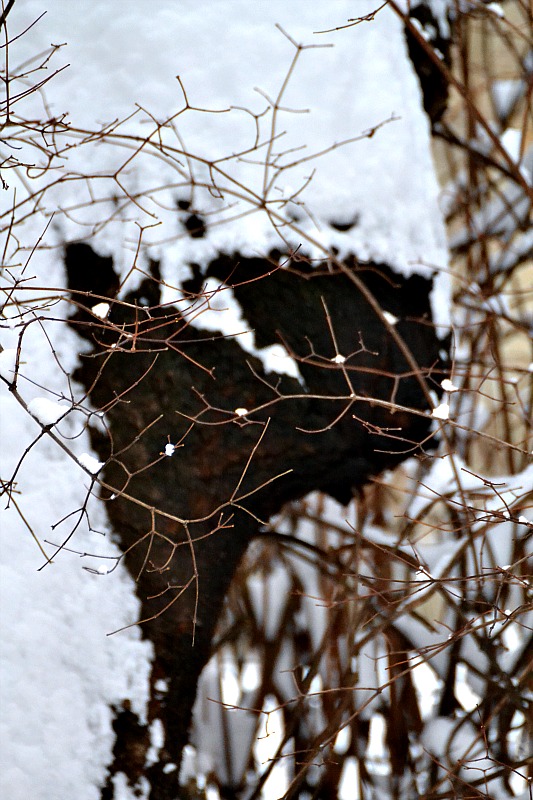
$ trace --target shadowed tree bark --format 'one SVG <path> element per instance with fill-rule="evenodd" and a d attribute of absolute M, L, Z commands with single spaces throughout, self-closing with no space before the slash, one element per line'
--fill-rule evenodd
<path fill-rule="evenodd" d="M 303 383 L 284 375 L 266 375 L 261 362 L 244 351 L 237 341 L 201 329 L 201 314 L 192 326 L 176 307 L 160 307 L 156 268 L 135 294 L 114 302 L 118 284 L 111 260 L 99 257 L 86 245 L 69 245 L 65 255 L 71 293 L 80 307 L 71 324 L 93 344 L 91 352 L 84 355 L 76 376 L 85 385 L 94 408 L 104 410 L 107 433 L 92 429 L 93 445 L 106 465 L 101 474 L 110 489 L 102 491 L 108 514 L 142 605 L 142 632 L 155 646 L 149 718 L 162 720 L 166 739 L 158 762 L 146 770 L 153 800 L 168 800 L 177 796 L 180 756 L 187 739 L 198 676 L 209 657 L 215 626 L 232 576 L 251 538 L 260 533 L 260 526 L 286 502 L 318 489 L 344 502 L 369 478 L 413 453 L 429 435 L 430 417 L 408 411 L 428 409 L 420 378 L 437 390 L 442 375 L 438 352 L 442 346 L 432 326 L 428 295 L 432 283 L 419 276 L 402 278 L 383 265 L 359 265 L 354 258 L 337 267 L 326 264 L 310 268 L 302 257 L 277 269 L 280 253 L 272 253 L 269 260 L 241 258 L 239 254 L 221 256 L 184 286 L 191 295 L 200 294 L 206 274 L 230 284 L 260 347 L 282 341 L 298 357 Z M 115 758 L 109 773 L 124 770 L 133 784 L 139 778 L 139 754 L 148 748 L 146 731 L 126 708 L 117 716 Z M 112 301 L 107 325 L 103 326 L 88 310 L 97 301 L 82 294 L 91 291 Z M 372 296 L 399 321 L 391 330 L 372 306 Z M 396 330 L 420 367 L 418 376 L 391 332 Z M 393 400 L 400 408 L 394 412 L 364 399 Z M 182 445 L 169 457 L 161 455 L 168 442 Z M 111 781 L 101 796 L 113 797 Z M 166 680 L 167 692 L 158 691 L 160 679 Z M 237 408 L 251 410 L 245 415 L 234 414 Z"/>
<path fill-rule="evenodd" d="M 447 108 L 449 89 L 447 78 L 444 73 L 430 56 L 430 52 L 438 52 L 443 64 L 447 69 L 451 69 L 451 31 L 442 30 L 443 26 L 433 12 L 432 6 L 423 0 L 410 4 L 408 15 L 411 20 L 420 27 L 428 44 L 425 48 L 406 26 L 405 33 L 409 56 L 420 82 L 424 107 L 433 127 L 441 119 Z M 452 26 L 452 20 L 448 18 L 448 24 Z"/>

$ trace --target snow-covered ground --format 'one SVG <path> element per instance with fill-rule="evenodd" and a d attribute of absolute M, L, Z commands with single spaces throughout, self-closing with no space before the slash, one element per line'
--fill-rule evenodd
<path fill-rule="evenodd" d="M 447 323 L 446 246 L 431 156 L 428 123 L 421 109 L 418 83 L 407 57 L 400 22 L 388 8 L 378 12 L 374 21 L 323 34 L 377 7 L 365 0 L 324 3 L 237 0 L 205 4 L 160 0 L 156 3 L 71 0 L 30 0 L 16 4 L 8 17 L 10 70 L 54 45 L 65 43 L 50 61 L 47 73 L 69 64 L 44 87 L 48 115 L 67 115 L 72 128 L 91 129 L 139 111 L 117 132 L 142 137 L 184 107 L 183 86 L 191 107 L 174 120 L 179 135 L 167 128 L 163 135 L 168 146 L 185 147 L 190 159 L 159 158 L 147 147 L 119 174 L 122 185 L 142 195 L 138 205 L 130 203 L 107 225 L 121 191 L 112 178 L 57 183 L 46 195 L 41 208 L 17 228 L 17 235 L 29 249 L 44 235 L 27 268 L 20 306 L 7 305 L 0 326 L 1 347 L 13 349 L 26 322 L 20 353 L 18 389 L 37 417 L 53 423 L 54 409 L 38 398 L 58 403 L 69 414 L 57 424 L 77 458 L 90 451 L 83 412 L 71 409 L 82 391 L 68 377 L 84 344 L 60 320 L 68 310 L 61 302 L 38 316 L 32 315 L 29 289 L 34 287 L 33 303 L 51 287 L 64 286 L 60 246 L 64 241 L 89 238 L 101 253 L 112 254 L 124 277 L 130 273 L 139 239 L 139 226 L 158 225 L 144 230 L 137 266 L 144 267 L 150 254 L 162 259 L 163 277 L 171 288 L 188 275 L 187 260 L 205 261 L 223 249 L 262 255 L 280 240 L 267 215 L 255 207 L 265 187 L 274 214 L 292 214 L 296 219 L 288 240 L 313 255 L 330 246 L 387 262 L 402 271 L 439 272 L 434 308 L 439 322 Z M 136 620 L 137 606 L 131 579 L 120 567 L 109 575 L 95 574 L 104 557 L 117 557 L 103 509 L 94 498 L 89 503 L 90 530 L 84 514 L 69 546 L 78 553 L 62 552 L 48 565 L 31 531 L 50 555 L 84 504 L 91 476 L 45 435 L 23 459 L 10 508 L 2 512 L 2 563 L 0 574 L 2 633 L 0 794 L 11 800 L 97 800 L 113 744 L 110 705 L 127 700 L 143 716 L 151 651 L 132 628 L 112 636 L 106 634 Z M 69 173 L 112 175 L 132 154 L 120 145 L 87 143 L 73 150 L 43 177 L 14 170 L 5 176 L 10 188 L 2 193 L 3 212 L 37 186 Z M 7 480 L 41 429 L 15 400 L 1 381 L 2 480 Z M 199 157 L 218 162 L 215 182 L 225 201 L 202 189 L 192 198 L 194 207 L 207 214 L 208 235 L 200 241 L 184 236 L 176 210 L 176 199 L 190 199 L 190 175 L 200 182 L 210 178 Z M 309 48 L 301 51 L 275 121 L 274 146 L 283 169 L 272 182 L 273 170 L 256 163 L 267 147 L 274 119 L 268 99 L 278 96 L 297 50 L 286 35 Z M 42 96 L 35 92 L 15 103 L 12 110 L 29 119 L 42 115 Z M 214 313 L 216 326 L 234 332 L 237 312 L 230 301 Z M 38 163 L 43 156 L 26 144 L 18 154 L 20 162 Z M 246 158 L 233 155 L 253 147 L 258 116 L 260 149 Z M 355 224 L 344 233 L 329 226 L 331 221 Z M 6 290 L 18 268 L 2 278 Z M 332 145 L 363 136 L 360 140 L 329 150 Z M 102 203 L 86 205 L 95 195 Z M 126 284 L 138 279 L 134 270 Z M 45 16 L 23 33 L 45 11 Z"/>

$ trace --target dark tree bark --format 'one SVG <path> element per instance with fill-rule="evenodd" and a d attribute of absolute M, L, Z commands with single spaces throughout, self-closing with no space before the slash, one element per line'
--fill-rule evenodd
<path fill-rule="evenodd" d="M 406 26 L 405 33 L 409 56 L 420 81 L 424 108 L 433 127 L 442 118 L 447 108 L 449 91 L 448 81 L 444 72 L 430 56 L 427 50 Z M 410 5 L 408 17 L 422 27 L 429 47 L 439 53 L 445 67 L 450 70 L 452 61 L 451 50 L 451 36 L 449 32 L 442 31 L 439 21 L 434 14 L 431 5 L 425 0 L 419 0 Z M 451 18 L 448 24 L 452 25 Z"/>
<path fill-rule="evenodd" d="M 360 265 L 352 258 L 339 268 L 323 265 L 312 269 L 302 260 L 274 270 L 271 260 L 222 256 L 210 264 L 206 274 L 230 283 L 260 347 L 282 340 L 299 358 L 305 389 L 294 377 L 265 375 L 261 362 L 243 351 L 238 342 L 201 330 L 201 318 L 189 326 L 176 308 L 160 308 L 157 281 L 145 281 L 136 294 L 113 303 L 106 329 L 83 307 L 95 304 L 80 292 L 96 291 L 99 296 L 114 298 L 118 284 L 109 259 L 101 259 L 86 244 L 67 247 L 66 262 L 71 293 L 81 307 L 71 323 L 94 344 L 91 353 L 84 355 L 76 377 L 84 384 L 94 407 L 104 410 L 109 436 L 92 430 L 93 444 L 106 466 L 101 474 L 111 489 L 102 495 L 128 570 L 135 579 L 142 610 L 141 630 L 155 648 L 150 719 L 161 718 L 166 738 L 160 761 L 148 770 L 154 800 L 177 797 L 179 768 L 181 749 L 186 744 L 198 677 L 209 656 L 215 627 L 232 576 L 251 538 L 259 534 L 261 525 L 286 502 L 318 489 L 344 502 L 372 475 L 423 449 L 416 445 L 429 437 L 430 417 L 399 409 L 395 412 L 363 400 L 350 401 L 347 374 L 357 396 L 386 400 L 417 411 L 428 409 L 420 381 L 422 375 L 436 389 L 442 376 L 438 352 L 442 346 L 432 326 L 428 297 L 430 282 L 418 276 L 402 278 L 383 265 Z M 115 748 L 120 757 L 110 771 L 125 770 L 133 783 L 138 777 L 138 759 L 128 773 L 123 755 L 130 747 L 146 747 L 145 729 L 128 719 L 128 725 L 117 725 L 117 736 L 127 740 Z M 418 376 L 367 297 L 368 292 L 399 320 L 395 328 L 419 364 Z M 172 457 L 160 456 L 166 444 L 184 439 Z M 186 287 L 191 293 L 201 292 L 203 279 L 199 273 Z M 165 678 L 169 691 L 157 692 L 155 683 Z M 136 303 L 141 296 L 150 300 L 150 311 Z M 239 418 L 236 408 L 259 409 Z M 346 357 L 344 364 L 331 361 L 338 352 Z"/>

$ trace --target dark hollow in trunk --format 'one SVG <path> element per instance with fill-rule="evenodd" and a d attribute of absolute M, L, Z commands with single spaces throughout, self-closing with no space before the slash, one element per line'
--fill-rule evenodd
<path fill-rule="evenodd" d="M 419 276 L 403 278 L 384 265 L 360 265 L 351 257 L 339 268 L 326 263 L 312 268 L 300 257 L 278 269 L 279 252 L 264 260 L 243 258 L 238 254 L 222 255 L 183 287 L 192 295 L 200 293 L 206 274 L 230 285 L 260 348 L 281 341 L 300 359 L 303 386 L 295 377 L 266 374 L 261 361 L 243 350 L 237 340 L 202 330 L 201 315 L 189 325 L 187 314 L 173 307 L 160 307 L 156 264 L 153 278 L 120 302 L 115 299 L 118 282 L 110 259 L 101 258 L 85 244 L 67 246 L 66 261 L 70 291 L 79 308 L 71 324 L 93 344 L 91 352 L 83 355 L 75 377 L 84 385 L 94 408 L 104 410 L 107 433 L 92 428 L 93 445 L 106 465 L 101 474 L 109 488 L 101 491 L 113 529 L 142 604 L 142 632 L 155 646 L 149 719 L 162 719 L 166 739 L 159 762 L 146 770 L 154 800 L 177 797 L 180 756 L 186 744 L 198 677 L 209 656 L 215 627 L 231 578 L 252 537 L 260 534 L 260 526 L 285 503 L 316 489 L 326 492 L 345 503 L 368 478 L 414 454 L 422 455 L 430 431 L 430 418 L 404 409 L 428 410 L 419 379 L 420 375 L 436 390 L 443 375 L 438 353 L 442 346 L 432 325 L 428 296 L 432 283 Z M 146 731 L 128 718 L 128 724 L 116 725 L 118 758 L 109 771 L 125 770 L 132 784 L 138 779 L 138 749 L 146 746 Z M 417 377 L 383 321 L 349 275 L 355 275 L 387 311 L 399 319 L 395 328 L 419 364 Z M 87 311 L 98 301 L 81 294 L 92 290 L 112 303 L 107 325 Z M 349 400 L 351 391 L 360 397 L 393 401 L 403 408 L 395 412 L 363 400 Z M 183 444 L 169 457 L 161 455 L 168 442 Z M 137 753 L 130 773 L 126 768 L 128 747 Z M 168 692 L 156 690 L 161 678 L 167 682 Z M 250 413 L 238 417 L 236 408 L 250 409 Z M 338 353 L 346 357 L 345 363 L 333 360 Z M 109 783 L 102 796 L 111 797 Z"/>

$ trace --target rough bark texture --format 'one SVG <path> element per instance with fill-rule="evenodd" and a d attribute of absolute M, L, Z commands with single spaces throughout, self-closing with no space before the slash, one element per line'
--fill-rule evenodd
<path fill-rule="evenodd" d="M 312 269 L 302 262 L 272 271 L 272 261 L 242 258 L 236 254 L 215 260 L 206 271 L 231 285 L 260 347 L 282 340 L 300 357 L 315 356 L 299 364 L 306 388 L 287 376 L 266 376 L 259 360 L 242 351 L 237 339 L 225 339 L 201 329 L 201 315 L 194 326 L 186 324 L 176 308 L 158 308 L 157 282 L 146 281 L 136 294 L 125 298 L 130 305 L 112 303 L 107 331 L 82 307 L 72 320 L 80 333 L 93 341 L 93 352 L 84 356 L 76 377 L 86 386 L 93 406 L 104 410 L 108 434 L 93 430 L 93 444 L 106 465 L 102 475 L 117 497 L 102 496 L 142 604 L 142 634 L 153 642 L 155 652 L 150 718 L 163 721 L 166 738 L 160 761 L 146 771 L 154 800 L 178 797 L 178 769 L 164 771 L 165 765 L 179 764 L 182 748 L 186 744 L 198 677 L 209 656 L 214 630 L 231 578 L 251 538 L 259 533 L 261 523 L 285 503 L 318 488 L 345 502 L 367 479 L 412 453 L 412 444 L 427 438 L 430 419 L 400 411 L 394 414 L 369 403 L 324 399 L 350 395 L 343 368 L 347 369 L 356 394 L 390 400 L 392 394 L 399 405 L 425 410 L 427 404 L 416 376 L 394 378 L 412 371 L 387 328 L 349 276 L 326 265 Z M 360 266 L 352 259 L 346 265 L 399 321 L 396 327 L 426 376 L 439 367 L 439 342 L 431 325 L 428 297 L 430 283 L 419 276 L 403 279 L 383 265 Z M 94 305 L 78 292 L 94 290 L 101 296 L 113 298 L 118 284 L 109 259 L 101 259 L 86 244 L 69 246 L 66 259 L 70 288 L 79 304 Z M 146 745 L 145 730 L 129 718 L 124 708 L 111 772 L 124 770 L 133 784 L 139 778 L 138 756 L 129 769 L 124 753 Z M 160 457 L 168 441 L 176 443 L 184 436 L 183 445 L 170 457 Z M 253 409 L 264 404 L 268 407 L 239 418 L 233 412 L 238 407 Z M 198 272 L 186 290 L 200 293 L 203 279 Z M 142 296 L 150 301 L 150 313 L 134 304 Z M 157 692 L 155 683 L 164 678 L 169 691 Z M 337 352 L 347 357 L 344 365 L 331 362 Z M 145 504 L 144 508 L 123 497 L 122 491 Z M 280 399 L 269 383 L 280 393 L 296 397 Z M 395 439 L 383 432 L 393 427 Z M 126 341 L 121 330 L 134 335 Z"/>

